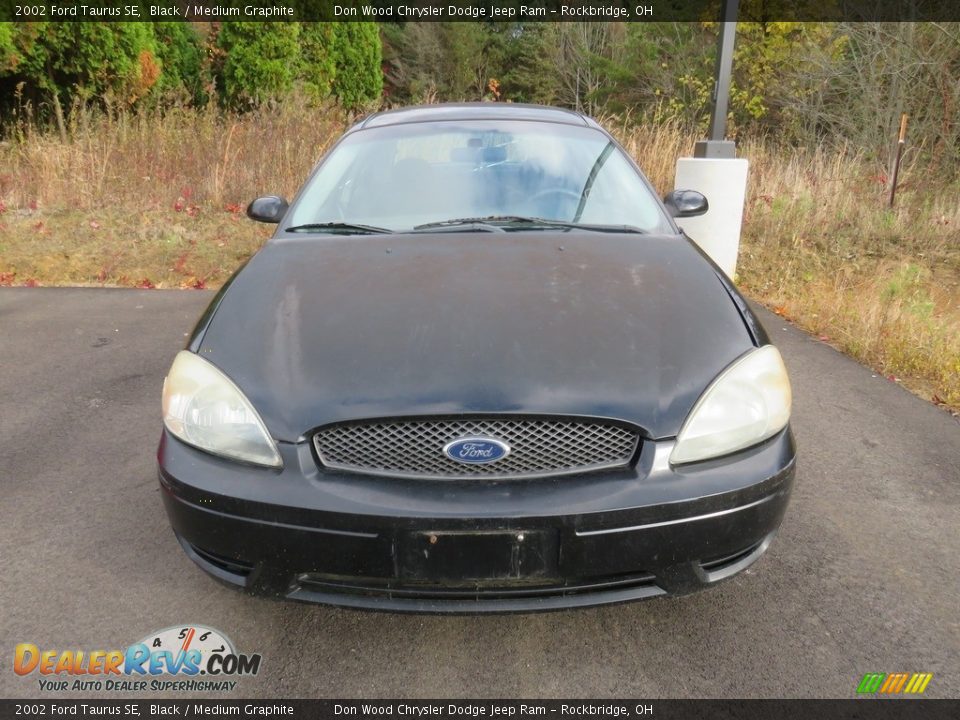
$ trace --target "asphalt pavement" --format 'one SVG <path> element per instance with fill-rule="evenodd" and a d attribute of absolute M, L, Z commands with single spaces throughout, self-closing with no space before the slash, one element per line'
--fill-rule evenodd
<path fill-rule="evenodd" d="M 795 391 L 793 424 L 800 451 L 796 490 L 779 536 L 766 556 L 743 575 L 701 594 L 602 608 L 535 615 L 444 617 L 367 613 L 247 597 L 210 580 L 185 557 L 171 533 L 161 505 L 155 470 L 161 380 L 211 293 L 199 291 L 0 288 L 0 658 L 0 697 L 76 696 L 41 692 L 36 673 L 21 678 L 11 671 L 15 643 L 30 642 L 44 649 L 120 649 L 162 628 L 197 622 L 224 631 L 241 652 L 263 654 L 260 674 L 242 679 L 235 697 L 851 697 L 865 672 L 933 672 L 927 697 L 960 697 L 960 425 L 953 417 L 768 313 L 760 316 L 785 357 Z"/>

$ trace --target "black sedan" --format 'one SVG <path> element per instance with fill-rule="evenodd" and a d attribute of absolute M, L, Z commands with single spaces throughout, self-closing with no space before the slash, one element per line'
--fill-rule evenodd
<path fill-rule="evenodd" d="M 707 200 L 695 191 L 674 191 L 661 202 L 629 156 L 596 122 L 575 112 L 533 106 L 478 104 L 429 106 L 375 114 L 354 125 L 324 157 L 291 205 L 275 195 L 256 199 L 247 210 L 251 218 L 279 224 L 274 237 L 218 292 L 164 381 L 159 473 L 166 510 L 184 552 L 211 576 L 252 593 L 362 608 L 428 612 L 530 611 L 611 603 L 695 591 L 739 573 L 766 552 L 782 520 L 794 481 L 795 448 L 789 425 L 791 390 L 781 356 L 728 278 L 679 229 L 672 218 L 706 212 Z"/>

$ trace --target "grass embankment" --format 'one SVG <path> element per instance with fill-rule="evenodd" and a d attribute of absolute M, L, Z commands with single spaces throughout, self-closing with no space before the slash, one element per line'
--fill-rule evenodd
<path fill-rule="evenodd" d="M 4 202 L 0 222 L 0 284 L 107 285 L 150 287 L 216 287 L 270 235 L 270 227 L 249 221 L 244 214 L 246 203 L 258 194 L 279 193 L 291 197 L 316 160 L 345 127 L 340 115 L 320 112 L 312 114 L 288 108 L 230 119 L 213 112 L 175 111 L 161 117 L 124 114 L 110 119 L 80 112 L 70 132 L 71 140 L 64 144 L 55 133 L 29 132 L 0 146 L 0 201 Z"/>
<path fill-rule="evenodd" d="M 213 112 L 177 112 L 162 117 L 78 115 L 66 144 L 53 133 L 29 131 L 0 144 L 0 285 L 112 285 L 150 287 L 216 287 L 269 236 L 270 228 L 246 220 L 242 213 L 248 199 L 268 191 L 292 195 L 317 158 L 344 128 L 344 118 L 333 112 L 303 113 L 299 107 L 287 106 L 226 119 Z M 960 401 L 960 184 L 931 183 L 932 175 L 906 165 L 896 208 L 887 209 L 883 169 L 851 152 L 785 151 L 770 142 L 751 142 L 740 149 L 752 164 L 737 281 L 746 293 L 820 337 L 935 402 L 957 409 Z M 676 127 L 634 128 L 609 124 L 662 192 L 672 186 L 675 157 L 691 153 L 694 137 Z"/>

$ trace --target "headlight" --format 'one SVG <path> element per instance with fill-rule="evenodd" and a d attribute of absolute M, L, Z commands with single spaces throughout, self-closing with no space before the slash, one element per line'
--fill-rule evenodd
<path fill-rule="evenodd" d="M 282 467 L 282 461 L 274 443 L 256 411 L 233 382 L 211 363 L 188 351 L 181 351 L 176 357 L 164 382 L 162 403 L 164 424 L 171 433 L 185 442 L 205 451 L 232 459 L 273 467 Z"/>
<path fill-rule="evenodd" d="M 699 399 L 682 427 L 670 459 L 673 464 L 687 463 L 725 455 L 761 442 L 783 429 L 789 421 L 792 400 L 790 384 L 780 353 L 774 346 L 768 345 L 752 351 L 728 367 L 709 387 Z"/>

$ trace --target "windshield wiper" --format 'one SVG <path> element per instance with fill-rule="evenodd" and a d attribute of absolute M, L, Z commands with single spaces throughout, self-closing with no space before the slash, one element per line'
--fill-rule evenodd
<path fill-rule="evenodd" d="M 285 232 L 322 232 L 326 231 L 331 232 L 342 232 L 348 234 L 391 234 L 395 231 L 385 228 L 356 223 L 340 222 L 327 222 L 325 223 L 311 223 L 298 225 L 286 228 Z"/>
<path fill-rule="evenodd" d="M 503 218 L 492 216 L 481 218 L 457 218 L 446 220 L 426 223 L 414 226 L 412 231 L 418 231 L 435 229 L 458 228 L 474 229 L 489 232 L 504 232 L 503 228 L 498 225 L 493 224 L 492 221 L 497 221 Z"/>
<path fill-rule="evenodd" d="M 412 228 L 416 231 L 434 228 L 453 227 L 461 225 L 489 225 L 495 227 L 532 227 L 575 229 L 600 232 L 647 233 L 643 229 L 628 225 L 613 225 L 571 222 L 536 217 L 511 215 L 471 218 L 459 218 L 423 224 Z"/>
<path fill-rule="evenodd" d="M 414 230 L 428 229 L 438 227 L 449 227 L 461 225 L 478 224 L 486 224 L 494 222 L 512 221 L 526 219 L 519 216 L 486 216 L 484 217 L 475 217 L 455 218 L 446 220 L 427 223 L 414 226 Z"/>

